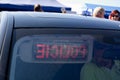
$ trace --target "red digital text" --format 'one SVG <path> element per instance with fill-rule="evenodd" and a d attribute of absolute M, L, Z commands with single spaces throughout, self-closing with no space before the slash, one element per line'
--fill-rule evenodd
<path fill-rule="evenodd" d="M 80 55 L 81 58 L 85 58 L 86 55 L 88 51 L 87 47 L 84 45 L 77 46 L 73 45 L 54 45 L 40 44 L 36 44 L 37 52 L 36 50 L 35 57 L 39 59 L 43 59 L 46 58 L 46 59 L 50 58 L 57 59 L 55 58 L 63 59 L 74 58 L 78 58 Z"/>

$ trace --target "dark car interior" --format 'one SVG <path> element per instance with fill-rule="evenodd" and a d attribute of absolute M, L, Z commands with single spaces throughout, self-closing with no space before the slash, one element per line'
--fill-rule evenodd
<path fill-rule="evenodd" d="M 42 80 L 80 80 L 80 75 L 81 69 L 85 63 L 90 62 L 92 59 L 94 48 L 102 47 L 107 50 L 105 52 L 105 53 L 103 56 L 103 57 L 108 59 L 119 60 L 120 58 L 120 54 L 118 54 L 120 51 L 120 47 L 119 42 L 120 38 L 111 36 L 109 36 L 106 34 L 108 37 L 104 36 L 102 33 L 96 34 L 94 34 L 94 32 L 91 34 L 87 34 L 85 33 L 82 35 L 86 37 L 82 38 L 75 37 L 81 35 L 79 34 L 58 34 L 59 32 L 57 33 L 57 37 L 55 34 L 44 34 L 44 31 L 41 35 L 38 31 L 32 33 L 32 34 L 28 31 L 21 36 L 21 30 L 16 31 L 18 32 L 14 31 L 14 40 L 13 45 L 12 58 L 10 68 L 10 80 L 39 80 L 37 79 Z M 37 54 L 33 52 L 36 50 L 35 47 L 33 47 L 36 43 L 39 44 L 49 44 L 50 46 L 55 44 L 56 45 L 79 45 L 80 47 L 81 43 L 87 45 L 88 51 L 90 51 L 85 54 L 90 55 L 85 58 L 77 57 L 76 59 L 70 58 L 72 59 L 67 58 L 62 60 L 60 58 L 58 59 L 54 59 L 48 58 L 50 59 L 44 59 L 39 56 L 38 59 L 35 59 L 35 55 Z M 93 43 L 92 44 L 90 40 L 92 40 L 87 36 L 91 36 L 92 38 Z M 40 51 L 41 54 L 42 52 L 42 48 L 44 47 L 39 47 Z M 48 38 L 47 38 L 43 35 L 47 35 Z M 74 36 L 74 38 L 71 38 L 71 35 Z M 92 51 L 92 55 L 91 53 L 88 53 L 91 51 Z M 57 49 L 55 46 L 54 49 Z M 53 53 L 55 56 L 54 52 L 53 50 Z M 88 46 L 90 45 L 92 45 L 92 46 Z M 66 50 L 66 48 L 63 49 Z M 42 45 L 37 45 L 40 46 Z M 37 34 L 37 38 L 36 36 Z M 55 39 L 54 37 L 55 35 Z M 33 35 L 34 34 L 36 35 Z M 77 39 L 79 40 L 76 40 Z M 48 46 L 47 47 L 48 49 Z M 116 54 L 113 54 L 114 53 Z M 39 59 L 40 58 L 42 59 Z M 88 59 L 89 58 L 91 59 Z"/>

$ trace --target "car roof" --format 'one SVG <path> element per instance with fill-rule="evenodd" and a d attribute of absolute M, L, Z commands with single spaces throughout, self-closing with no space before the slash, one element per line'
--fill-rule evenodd
<path fill-rule="evenodd" d="M 97 29 L 115 29 L 119 30 L 120 26 L 120 22 L 118 21 L 114 21 L 106 19 L 96 18 L 86 16 L 82 16 L 77 14 L 66 14 L 58 13 L 42 12 L 21 12 L 17 11 L 19 12 L 4 12 L 2 13 L 3 15 L 12 16 L 8 18 L 13 18 L 14 22 L 14 27 L 17 28 L 31 28 L 35 27 L 38 28 L 42 27 L 46 28 L 44 27 L 49 28 L 88 28 L 92 29 L 90 28 Z"/>

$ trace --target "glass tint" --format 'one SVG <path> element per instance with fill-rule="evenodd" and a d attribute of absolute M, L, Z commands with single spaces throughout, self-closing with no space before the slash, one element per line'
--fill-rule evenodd
<path fill-rule="evenodd" d="M 25 36 L 21 38 L 20 38 L 15 42 L 15 46 L 13 48 L 11 65 L 10 72 L 10 80 L 119 80 L 120 78 L 120 60 L 119 62 L 120 56 L 120 36 L 107 35 L 89 34 L 39 34 L 41 35 L 37 35 Z"/>

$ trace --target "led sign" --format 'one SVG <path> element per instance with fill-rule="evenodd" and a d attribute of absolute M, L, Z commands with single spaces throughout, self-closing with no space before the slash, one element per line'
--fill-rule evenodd
<path fill-rule="evenodd" d="M 92 37 L 91 36 L 81 35 L 77 35 L 73 34 L 67 35 L 58 35 L 53 34 L 49 35 L 43 35 L 31 36 L 25 37 L 21 39 L 17 42 L 15 47 L 17 48 L 13 51 L 16 53 L 19 55 L 20 55 L 21 60 L 26 62 L 30 62 L 45 63 L 80 63 L 90 61 L 91 57 L 92 57 L 93 41 Z"/>
<path fill-rule="evenodd" d="M 65 45 L 50 44 L 52 45 L 46 44 L 37 44 L 35 45 L 37 49 L 37 50 L 35 54 L 35 57 L 38 59 L 42 59 L 46 58 L 47 59 L 51 58 L 56 59 L 67 59 L 71 58 L 74 59 L 75 57 L 75 59 L 79 57 L 85 59 L 88 52 L 88 49 L 86 45 L 69 45 L 63 44 Z"/>
<path fill-rule="evenodd" d="M 34 50 L 32 55 L 33 55 L 34 60 L 39 61 L 50 61 L 65 62 L 70 62 L 74 61 L 76 62 L 83 61 L 87 61 L 88 59 L 89 54 L 91 54 L 90 46 L 92 46 L 90 42 L 91 42 L 91 39 L 89 38 L 84 38 L 80 36 L 78 36 L 74 38 L 73 37 L 73 36 L 68 37 L 66 36 L 62 37 L 62 36 L 56 38 L 55 36 L 52 36 L 52 38 L 44 38 L 44 39 L 42 38 L 38 40 L 34 41 L 33 46 L 33 50 Z"/>

